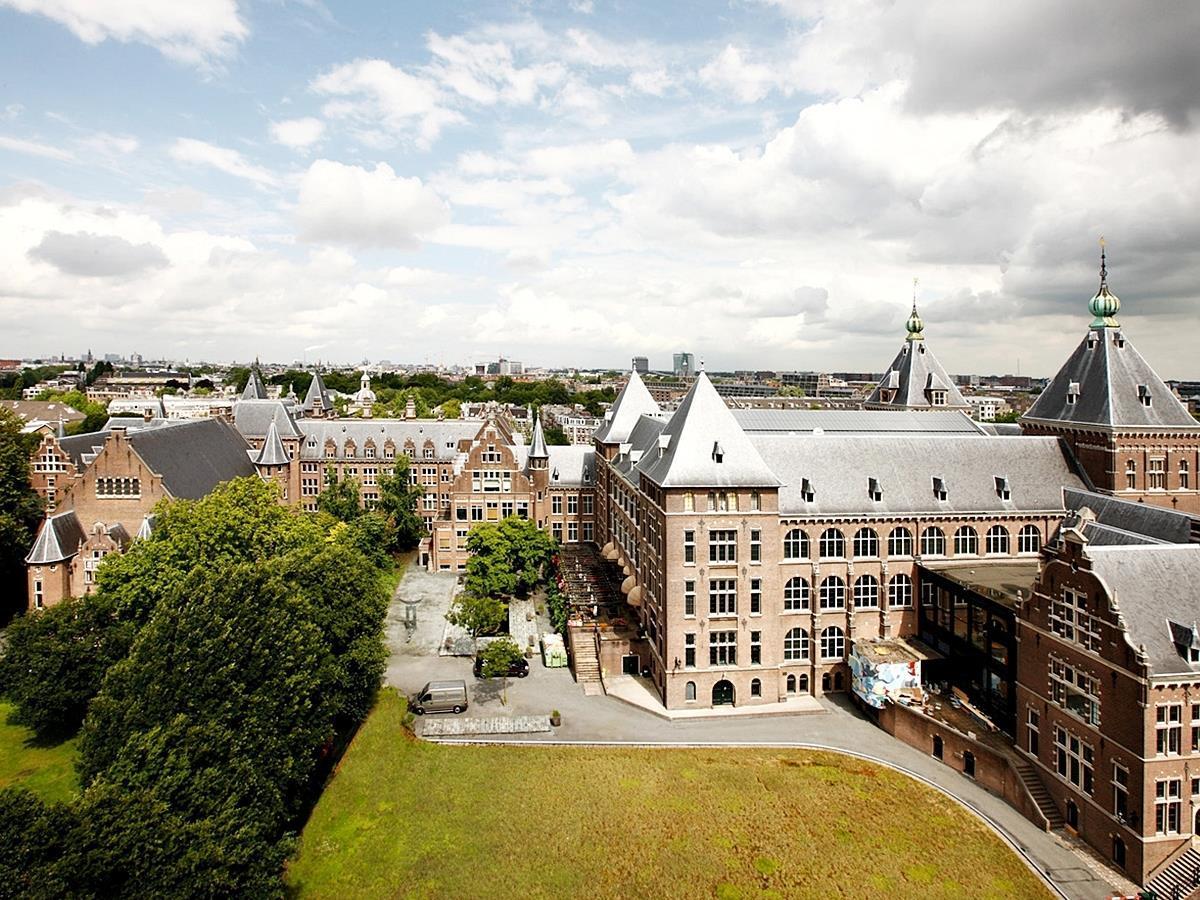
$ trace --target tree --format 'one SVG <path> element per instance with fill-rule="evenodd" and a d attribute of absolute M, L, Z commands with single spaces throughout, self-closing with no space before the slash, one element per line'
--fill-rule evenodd
<path fill-rule="evenodd" d="M 540 582 L 557 546 L 553 538 L 529 520 L 510 516 L 498 523 L 481 524 L 472 529 L 468 537 L 467 546 L 472 555 L 468 558 L 465 583 L 468 592 L 480 596 L 525 595 Z"/>
<path fill-rule="evenodd" d="M 507 701 L 507 685 L 509 668 L 522 658 L 521 650 L 511 638 L 505 637 L 490 642 L 481 653 L 482 663 L 481 671 L 485 678 L 502 677 L 502 703 L 506 705 Z"/>
<path fill-rule="evenodd" d="M 446 615 L 447 621 L 466 630 L 476 642 L 481 635 L 494 633 L 507 618 L 507 604 L 495 597 L 487 595 L 477 595 L 466 591 L 458 595 Z"/>
<path fill-rule="evenodd" d="M 408 457 L 397 455 L 394 472 L 381 474 L 378 479 L 379 495 L 377 510 L 389 520 L 394 531 L 395 548 L 401 550 L 413 549 L 426 533 L 424 522 L 417 511 L 418 501 L 425 495 L 424 487 L 410 483 Z"/>
<path fill-rule="evenodd" d="M 33 542 L 42 508 L 41 499 L 31 487 L 30 479 L 29 456 L 32 450 L 31 441 L 21 434 L 21 421 L 9 410 L 0 410 L 0 595 L 10 599 L 0 602 L 0 624 L 26 605 L 26 576 L 24 557 Z"/>
<path fill-rule="evenodd" d="M 90 400 L 80 390 L 70 391 L 44 391 L 39 395 L 39 399 L 43 400 L 60 402 L 84 414 L 86 418 L 81 422 L 75 423 L 67 429 L 73 434 L 91 433 L 100 430 L 108 420 L 109 416 L 105 404 Z"/>
<path fill-rule="evenodd" d="M 462 417 L 461 401 L 451 397 L 440 404 L 440 408 L 445 418 L 450 419 L 458 419 Z"/>
<path fill-rule="evenodd" d="M 339 480 L 333 468 L 328 466 L 326 473 L 326 486 L 317 499 L 317 509 L 327 513 L 344 522 L 351 522 L 361 514 L 360 493 L 357 481 L 351 477 Z"/>
<path fill-rule="evenodd" d="M 563 429 L 557 425 L 553 425 L 544 429 L 544 435 L 547 445 L 560 446 L 569 445 L 569 441 Z"/>

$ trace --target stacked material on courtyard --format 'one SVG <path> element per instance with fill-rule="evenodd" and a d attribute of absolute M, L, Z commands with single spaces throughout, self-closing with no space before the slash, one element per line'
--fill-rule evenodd
<path fill-rule="evenodd" d="M 905 704 L 922 702 L 924 694 L 921 684 L 921 662 L 930 658 L 929 654 L 900 639 L 856 641 L 848 660 L 852 675 L 852 690 L 865 703 L 877 709 L 883 708 L 888 701 Z"/>
<path fill-rule="evenodd" d="M 557 634 L 544 634 L 541 638 L 543 662 L 546 668 L 561 668 L 568 666 L 568 658 L 563 638 Z"/>

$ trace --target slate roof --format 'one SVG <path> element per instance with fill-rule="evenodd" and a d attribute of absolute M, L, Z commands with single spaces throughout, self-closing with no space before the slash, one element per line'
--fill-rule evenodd
<path fill-rule="evenodd" d="M 1130 642 L 1135 647 L 1144 646 L 1151 672 L 1155 676 L 1200 674 L 1200 664 L 1188 663 L 1174 646 L 1171 625 L 1172 621 L 1191 628 L 1200 618 L 1200 581 L 1195 576 L 1200 570 L 1200 544 L 1177 545 L 1105 546 L 1088 547 L 1087 554 L 1091 560 L 1093 573 L 1101 579 L 1118 608 Z"/>
<path fill-rule="evenodd" d="M 83 468 L 90 464 L 103 445 L 107 438 L 108 426 L 97 432 L 90 432 L 83 434 L 63 437 L 58 440 L 59 447 L 64 451 L 78 468 Z"/>
<path fill-rule="evenodd" d="M 751 437 L 767 466 L 784 482 L 778 498 L 782 515 L 835 516 L 992 514 L 1034 512 L 1058 512 L 1064 509 L 1062 487 L 1084 488 L 1056 438 L 927 435 L 828 435 L 800 437 L 757 433 Z M 938 501 L 933 490 L 935 477 L 945 484 L 947 499 Z M 995 479 L 1006 478 L 1011 500 L 1003 500 Z M 877 501 L 869 497 L 870 479 L 875 479 L 882 498 Z M 812 501 L 804 500 L 804 481 L 811 487 Z"/>
<path fill-rule="evenodd" d="M 941 409 L 927 411 L 883 410 L 732 409 L 733 417 L 746 432 L 813 432 L 819 429 L 825 433 L 861 433 L 865 434 L 885 432 L 981 434 L 983 429 L 962 411 Z"/>
<path fill-rule="evenodd" d="M 667 422 L 656 416 L 646 415 L 639 418 L 628 438 L 622 445 L 627 445 L 627 452 L 619 454 L 610 462 L 610 468 L 635 487 L 639 486 L 639 476 L 636 463 L 648 454 L 658 454 L 658 438 L 666 426 Z"/>
<path fill-rule="evenodd" d="M 332 397 L 326 387 L 320 372 L 315 372 L 311 381 L 304 400 L 300 408 L 305 414 L 310 414 L 317 410 L 328 412 L 334 409 Z"/>
<path fill-rule="evenodd" d="M 276 423 L 272 421 L 262 447 L 258 451 L 250 450 L 249 452 L 256 466 L 271 466 L 286 465 L 290 463 L 290 458 L 280 439 Z"/>
<path fill-rule="evenodd" d="M 278 400 L 239 400 L 234 407 L 234 423 L 238 431 L 247 438 L 265 438 L 271 424 L 274 423 L 281 437 L 299 437 L 302 433 L 295 420 L 290 402 Z"/>
<path fill-rule="evenodd" d="M 661 411 L 636 371 L 631 373 L 629 380 L 618 395 L 612 407 L 606 412 L 604 421 L 594 434 L 594 439 L 607 444 L 621 443 L 626 440 L 641 415 L 656 415 Z"/>
<path fill-rule="evenodd" d="M 529 458 L 539 459 L 548 457 L 547 447 L 544 436 L 541 420 L 539 415 L 535 420 L 531 444 L 531 448 L 529 454 Z"/>
<path fill-rule="evenodd" d="M 456 456 L 460 441 L 474 439 L 484 424 L 484 420 L 472 419 L 423 420 L 393 419 L 301 419 L 298 424 L 305 438 L 301 445 L 301 459 L 325 459 L 325 441 L 331 438 L 336 446 L 336 458 L 344 458 L 345 441 L 352 440 L 359 455 L 369 437 L 376 445 L 378 457 L 382 458 L 383 446 L 389 438 L 394 442 L 397 454 L 401 454 L 406 440 L 410 438 L 420 452 L 426 440 L 432 440 L 437 458 L 444 459 Z M 417 462 L 422 457 L 419 451 Z"/>
<path fill-rule="evenodd" d="M 660 433 L 656 446 L 647 450 L 637 464 L 639 472 L 661 487 L 771 487 L 779 484 L 779 480 L 764 461 L 704 372 L 701 372 L 685 397 Z"/>
<path fill-rule="evenodd" d="M 220 483 L 239 477 L 257 474 L 247 452 L 248 448 L 245 440 L 232 425 L 221 418 L 184 421 L 167 427 L 130 433 L 126 439 L 142 461 L 156 474 L 161 476 L 164 488 L 172 497 L 180 499 L 198 499 L 208 494 Z"/>
<path fill-rule="evenodd" d="M 24 561 L 29 565 L 57 564 L 74 556 L 85 539 L 85 533 L 73 511 L 64 511 L 47 517 L 40 528 L 34 544 Z"/>
<path fill-rule="evenodd" d="M 1024 420 L 1134 428 L 1184 428 L 1200 431 L 1200 425 L 1118 328 L 1091 328 L 1066 362 L 1025 414 Z M 1143 396 L 1149 396 L 1150 406 L 1144 405 Z"/>
<path fill-rule="evenodd" d="M 240 397 L 243 400 L 264 400 L 268 398 L 266 388 L 257 365 L 251 367 L 249 377 L 246 385 Z"/>
<path fill-rule="evenodd" d="M 1077 511 L 1086 507 L 1094 513 L 1096 518 L 1085 527 L 1085 534 L 1092 544 L 1183 543 L 1200 542 L 1200 518 L 1165 508 L 1123 500 L 1107 495 L 1084 490 L 1065 489 L 1064 500 L 1067 509 Z"/>
<path fill-rule="evenodd" d="M 557 445 L 548 447 L 549 455 L 548 466 L 550 487 L 576 487 L 589 486 L 595 484 L 595 453 L 594 448 L 581 445 Z M 510 445 L 519 469 L 524 469 L 532 448 L 524 445 Z"/>
<path fill-rule="evenodd" d="M 864 408 L 887 409 L 916 409 L 923 410 L 946 409 L 969 409 L 969 405 L 954 382 L 928 347 L 927 341 L 921 339 L 905 341 L 896 357 L 876 387 L 864 402 Z M 933 389 L 946 391 L 946 404 L 932 406 L 928 392 Z M 892 398 L 885 401 L 881 392 L 886 389 L 893 391 Z"/>

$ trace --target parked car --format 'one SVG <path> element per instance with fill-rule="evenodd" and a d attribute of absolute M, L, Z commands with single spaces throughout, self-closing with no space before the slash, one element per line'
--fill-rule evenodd
<path fill-rule="evenodd" d="M 410 697 L 409 702 L 410 710 L 421 716 L 426 713 L 447 712 L 460 713 L 468 708 L 466 684 L 462 679 L 454 681 L 433 681 L 428 683 L 419 691 Z"/>
<path fill-rule="evenodd" d="M 528 661 L 524 657 L 511 663 L 507 675 L 511 677 L 523 678 L 528 676 L 530 669 Z M 477 655 L 474 662 L 473 670 L 476 678 L 484 678 L 483 671 L 483 665 L 484 663 L 482 655 Z"/>

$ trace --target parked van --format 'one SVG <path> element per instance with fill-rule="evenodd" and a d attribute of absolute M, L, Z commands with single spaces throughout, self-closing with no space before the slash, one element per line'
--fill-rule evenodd
<path fill-rule="evenodd" d="M 468 707 L 466 685 L 462 679 L 455 681 L 433 681 L 428 683 L 418 692 L 410 698 L 410 708 L 419 715 L 437 712 L 447 712 L 460 713 Z"/>

